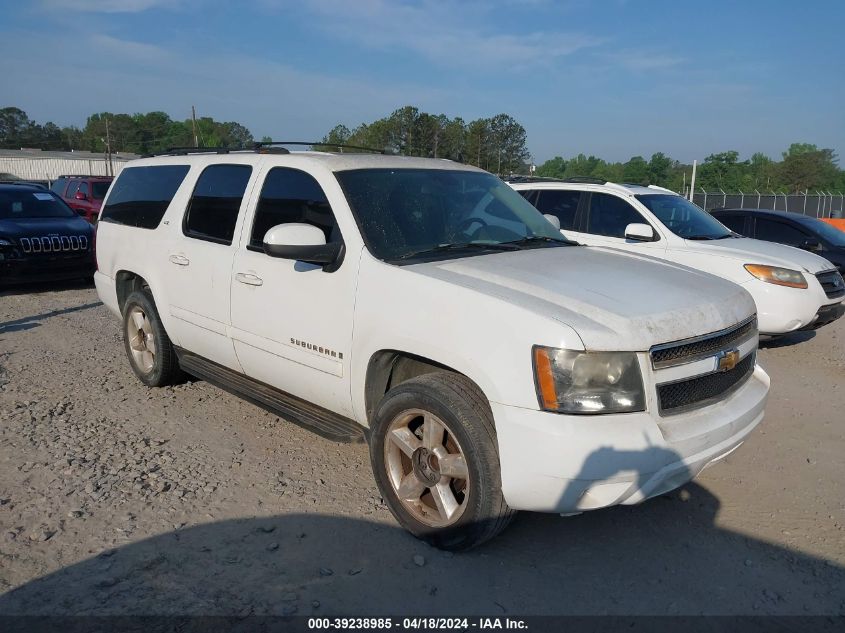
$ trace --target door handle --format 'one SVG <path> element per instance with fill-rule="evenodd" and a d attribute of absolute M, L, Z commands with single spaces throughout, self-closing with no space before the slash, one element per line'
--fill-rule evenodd
<path fill-rule="evenodd" d="M 239 282 L 248 285 L 259 286 L 263 285 L 263 280 L 256 275 L 249 273 L 235 273 L 235 279 Z"/>
<path fill-rule="evenodd" d="M 188 266 L 190 262 L 188 258 L 182 255 L 170 255 L 169 258 L 170 262 L 180 266 Z"/>

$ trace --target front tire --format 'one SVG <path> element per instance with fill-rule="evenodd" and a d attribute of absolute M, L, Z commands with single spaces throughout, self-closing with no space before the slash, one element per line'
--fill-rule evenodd
<path fill-rule="evenodd" d="M 421 376 L 402 383 L 388 392 L 378 406 L 371 427 L 370 456 L 377 485 L 390 510 L 404 528 L 437 548 L 456 551 L 472 548 L 494 537 L 506 527 L 516 513 L 507 506 L 501 491 L 501 476 L 495 428 L 489 404 L 477 387 L 466 377 L 452 373 L 440 372 Z"/>
<path fill-rule="evenodd" d="M 162 324 L 151 295 L 147 290 L 133 292 L 127 299 L 123 308 L 124 341 L 126 353 L 131 367 L 138 378 L 146 385 L 152 387 L 160 387 L 175 384 L 183 377 L 174 348 Z"/>

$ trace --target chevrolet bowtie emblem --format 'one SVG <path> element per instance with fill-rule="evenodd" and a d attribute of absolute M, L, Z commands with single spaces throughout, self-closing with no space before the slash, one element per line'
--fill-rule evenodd
<path fill-rule="evenodd" d="M 739 350 L 735 349 L 719 352 L 716 357 L 717 361 L 717 371 L 722 372 L 728 371 L 734 368 L 739 361 Z"/>

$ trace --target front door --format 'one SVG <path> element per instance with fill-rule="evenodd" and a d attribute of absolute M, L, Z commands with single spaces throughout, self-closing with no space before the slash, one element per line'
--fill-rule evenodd
<path fill-rule="evenodd" d="M 588 246 L 605 246 L 661 257 L 665 254 L 666 242 L 660 238 L 659 230 L 625 199 L 619 196 L 600 192 L 591 192 L 587 212 L 582 220 L 578 231 L 564 232 L 568 237 Z M 656 241 L 644 241 L 632 240 L 625 237 L 625 230 L 628 224 L 649 224 L 655 232 Z"/>
<path fill-rule="evenodd" d="M 311 175 L 298 169 L 277 166 L 268 169 L 252 217 L 248 217 L 241 233 L 241 245 L 235 256 L 231 286 L 232 310 L 232 336 L 239 361 L 247 375 L 303 399 L 352 417 L 349 380 L 349 355 L 351 348 L 353 315 L 358 259 L 348 254 L 336 270 L 328 271 L 319 266 L 268 256 L 263 249 L 263 236 L 275 225 L 295 222 L 313 224 L 324 231 L 327 242 L 343 242 L 331 205 L 321 184 Z"/>

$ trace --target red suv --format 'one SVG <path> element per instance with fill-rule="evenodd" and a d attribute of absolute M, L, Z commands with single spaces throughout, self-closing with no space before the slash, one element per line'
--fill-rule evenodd
<path fill-rule="evenodd" d="M 63 198 L 71 208 L 91 223 L 96 223 L 103 200 L 113 179 L 111 176 L 97 176 L 63 175 L 53 182 L 51 190 Z"/>

